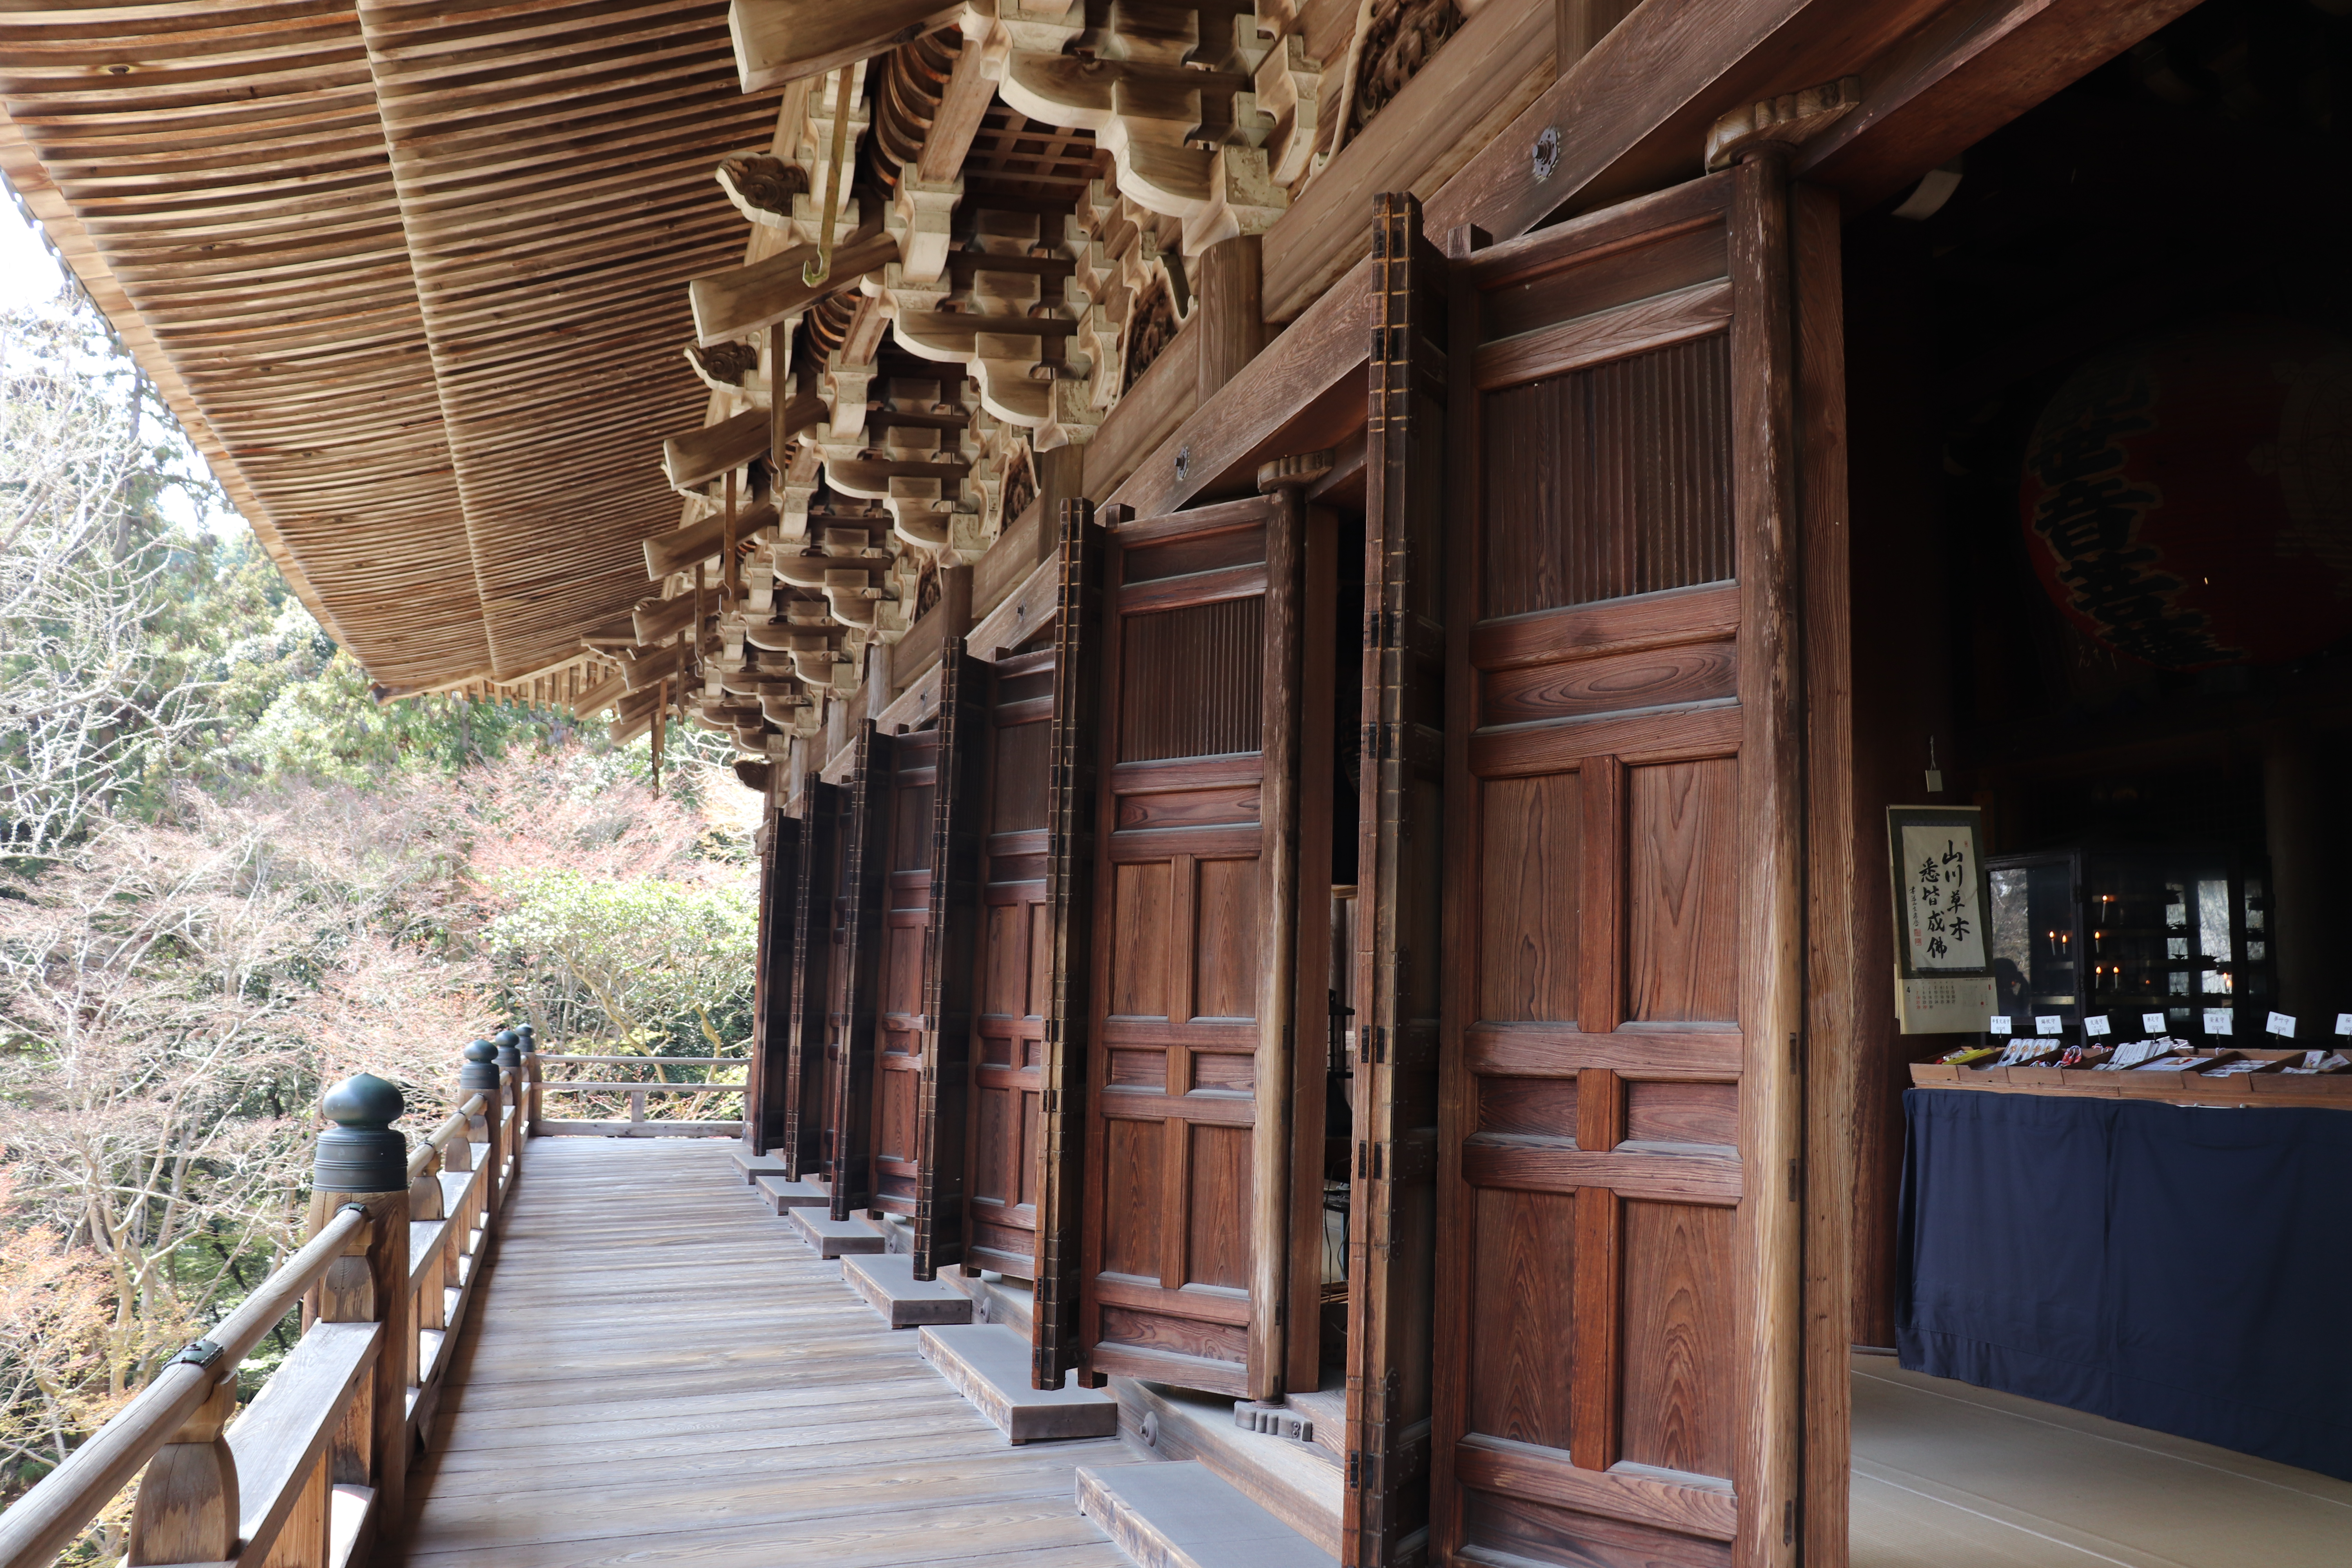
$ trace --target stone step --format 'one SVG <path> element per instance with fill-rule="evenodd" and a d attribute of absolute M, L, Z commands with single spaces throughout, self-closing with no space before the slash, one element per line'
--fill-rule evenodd
<path fill-rule="evenodd" d="M 880 1314 L 891 1329 L 967 1323 L 971 1321 L 971 1300 L 942 1280 L 921 1281 L 914 1278 L 912 1256 L 901 1253 L 887 1253 L 879 1257 L 869 1255 L 844 1258 L 844 1281 Z"/>
<path fill-rule="evenodd" d="M 1291 1529 L 1201 1462 L 1189 1461 L 1079 1468 L 1076 1474 L 1079 1510 L 1143 1568 L 1338 1568 L 1336 1558 Z"/>
<path fill-rule="evenodd" d="M 782 1215 L 791 1209 L 830 1206 L 830 1195 L 823 1187 L 806 1181 L 789 1181 L 780 1174 L 761 1174 L 754 1179 L 754 1184 L 774 1212 Z"/>
<path fill-rule="evenodd" d="M 1119 1404 L 1102 1392 L 1067 1385 L 1055 1391 L 1031 1388 L 1031 1358 L 1028 1339 L 998 1323 L 971 1324 L 921 1328 L 919 1342 L 921 1352 L 965 1397 L 1016 1445 L 1035 1441 L 1108 1436 L 1118 1432 Z"/>
<path fill-rule="evenodd" d="M 1312 1441 L 1299 1441 L 1236 1424 L 1235 1399 L 1114 1376 L 1109 1386 L 1121 1404 L 1122 1430 L 1158 1458 L 1179 1462 L 1200 1462 L 1321 1552 L 1336 1556 L 1340 1549 L 1345 1473 L 1336 1454 Z"/>
<path fill-rule="evenodd" d="M 820 1258 L 832 1258 L 856 1254 L 881 1254 L 885 1249 L 884 1237 L 870 1222 L 859 1217 L 836 1221 L 816 1208 L 793 1207 L 786 1215 L 795 1233 L 815 1248 Z"/>
<path fill-rule="evenodd" d="M 1003 1324 L 1025 1340 L 1032 1338 L 1034 1317 L 1034 1287 L 1027 1281 L 1014 1279 L 994 1273 L 976 1273 L 968 1265 L 952 1274 L 943 1268 L 940 1276 L 973 1300 L 973 1321 Z"/>
<path fill-rule="evenodd" d="M 743 1174 L 747 1184 L 754 1183 L 761 1175 L 772 1175 L 781 1177 L 787 1168 L 782 1154 L 776 1152 L 752 1153 L 748 1142 L 739 1142 L 731 1147 L 730 1154 L 735 1165 Z"/>

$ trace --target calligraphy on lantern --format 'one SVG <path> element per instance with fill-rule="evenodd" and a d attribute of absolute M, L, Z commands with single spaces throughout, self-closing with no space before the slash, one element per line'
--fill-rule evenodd
<path fill-rule="evenodd" d="M 1912 970 L 1980 971 L 1987 965 L 1974 835 L 1945 826 L 1907 825 L 1902 828 L 1906 922 Z"/>

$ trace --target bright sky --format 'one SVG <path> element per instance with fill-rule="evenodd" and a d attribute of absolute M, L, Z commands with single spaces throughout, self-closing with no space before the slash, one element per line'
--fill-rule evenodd
<path fill-rule="evenodd" d="M 63 285 L 64 272 L 59 260 L 48 252 L 34 227 L 27 224 L 13 201 L 0 201 L 0 310 L 45 305 L 57 298 Z M 233 511 L 204 512 L 181 490 L 168 490 L 159 502 L 161 511 L 177 526 L 191 531 L 209 531 L 226 540 L 244 531 L 244 520 Z M 187 452 L 184 460 L 193 466 L 198 463 L 194 452 Z"/>
<path fill-rule="evenodd" d="M 58 262 L 46 249 L 33 229 L 25 223 L 14 202 L 0 203 L 0 309 L 14 309 L 42 303 L 55 297 L 61 285 L 62 273 Z"/>

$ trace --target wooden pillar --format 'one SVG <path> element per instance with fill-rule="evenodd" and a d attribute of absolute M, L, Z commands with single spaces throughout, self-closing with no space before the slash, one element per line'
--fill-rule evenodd
<path fill-rule="evenodd" d="M 1803 1277 L 1804 1365 L 1802 1562 L 1810 1568 L 1843 1568 L 1848 1560 L 1855 1186 L 1864 1074 L 1858 1056 L 1864 992 L 1874 990 L 1857 925 L 1869 917 L 1856 898 L 1857 861 L 1863 848 L 1856 821 L 1841 222 L 1836 193 L 1801 184 L 1791 193 L 1794 364 L 1804 617 L 1801 637 L 1805 723 L 1807 989 L 1803 1068 L 1805 1193 Z"/>
<path fill-rule="evenodd" d="M 1555 0 L 1557 19 L 1555 77 L 1564 75 L 1634 9 L 1640 0 Z"/>
<path fill-rule="evenodd" d="M 1244 234 L 1205 247 L 1197 259 L 1194 280 L 1195 314 L 1190 329 L 1199 333 L 1198 396 L 1201 404 L 1233 379 L 1255 357 L 1265 341 L 1262 304 L 1262 237 Z"/>
<path fill-rule="evenodd" d="M 1060 545 L 1059 520 L 1065 501 L 1084 500 L 1084 447 L 1068 444 L 1049 451 L 1033 454 L 1035 464 L 1040 525 L 1035 532 L 1037 562 L 1055 556 Z"/>

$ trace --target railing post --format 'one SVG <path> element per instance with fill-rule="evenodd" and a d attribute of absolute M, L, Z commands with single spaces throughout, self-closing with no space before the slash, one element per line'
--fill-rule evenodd
<path fill-rule="evenodd" d="M 337 1124 L 319 1138 L 309 1216 L 310 1234 L 317 1235 L 341 1208 L 357 1205 L 371 1222 L 321 1278 L 305 1308 L 307 1321 L 382 1322 L 383 1329 L 368 1384 L 338 1433 L 331 1456 L 331 1484 L 367 1485 L 374 1489 L 373 1525 L 378 1540 L 397 1534 L 404 1515 L 405 1479 L 409 1462 L 407 1391 L 415 1333 L 409 1291 L 410 1191 L 405 1138 L 389 1125 L 405 1110 L 398 1087 L 373 1075 L 360 1074 L 339 1085 L 321 1100 L 321 1112 Z"/>
<path fill-rule="evenodd" d="M 240 1496 L 234 1458 L 222 1432 L 236 1408 L 236 1367 L 225 1367 L 205 1400 L 146 1466 L 135 1501 L 126 1563 L 130 1564 L 158 1564 L 222 1561 L 234 1555 L 240 1521 Z M 205 1365 L 205 1352 L 220 1353 L 208 1341 L 198 1341 L 176 1359 Z"/>
<path fill-rule="evenodd" d="M 465 1064 L 460 1069 L 458 1095 L 461 1102 L 478 1093 L 485 1103 L 479 1119 L 487 1151 L 480 1169 L 478 1212 L 485 1239 L 477 1250 L 477 1268 L 480 1266 L 480 1255 L 488 1251 L 490 1216 L 499 1211 L 505 1161 L 501 1146 L 502 1099 L 497 1047 L 488 1039 L 476 1038 L 464 1048 Z M 467 1136 L 471 1141 L 474 1128 L 469 1124 Z"/>
<path fill-rule="evenodd" d="M 522 1136 L 529 1138 L 541 1136 L 541 1069 L 536 1045 L 535 1026 L 528 1022 L 516 1026 L 520 1038 L 520 1049 L 525 1086 L 525 1121 Z"/>
<path fill-rule="evenodd" d="M 522 1090 L 524 1069 L 524 1041 L 519 1030 L 509 1028 L 493 1037 L 503 1079 L 506 1114 L 502 1120 L 503 1137 L 501 1141 L 507 1163 L 501 1173 L 509 1190 L 518 1173 L 522 1135 Z"/>

